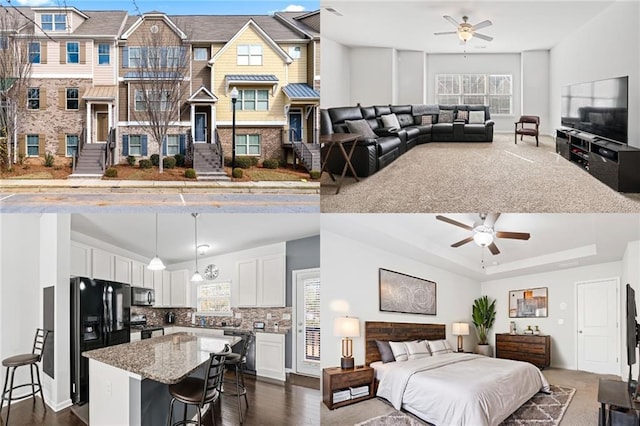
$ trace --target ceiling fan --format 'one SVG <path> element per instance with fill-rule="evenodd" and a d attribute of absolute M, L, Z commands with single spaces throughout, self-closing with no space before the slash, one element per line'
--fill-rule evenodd
<path fill-rule="evenodd" d="M 499 238 L 523 240 L 527 240 L 531 237 L 529 233 L 513 232 L 499 231 L 495 231 L 494 228 L 496 222 L 500 216 L 500 213 L 480 214 L 480 220 L 471 225 L 465 224 L 444 216 L 437 215 L 436 219 L 462 228 L 467 230 L 472 231 L 472 235 L 450 246 L 456 248 L 473 241 L 481 247 L 487 247 L 493 255 L 498 255 L 500 252 L 495 243 L 493 238 Z"/>
<path fill-rule="evenodd" d="M 486 20 L 474 25 L 468 23 L 468 16 L 462 16 L 463 22 L 458 23 L 453 17 L 444 15 L 443 17 L 457 27 L 457 31 L 441 32 L 437 32 L 433 35 L 442 35 L 457 34 L 462 43 L 465 43 L 473 37 L 476 37 L 490 42 L 494 38 L 489 36 L 475 32 L 478 30 L 492 25 L 491 20 Z"/>

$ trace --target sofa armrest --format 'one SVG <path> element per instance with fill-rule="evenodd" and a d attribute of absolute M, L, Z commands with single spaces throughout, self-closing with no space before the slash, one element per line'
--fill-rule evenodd
<path fill-rule="evenodd" d="M 492 120 L 486 120 L 485 122 L 485 126 L 494 126 L 495 122 Z"/>
<path fill-rule="evenodd" d="M 379 128 L 373 131 L 379 136 L 394 136 L 398 135 L 396 134 L 402 129 L 393 127 L 390 127 L 386 128 Z"/>

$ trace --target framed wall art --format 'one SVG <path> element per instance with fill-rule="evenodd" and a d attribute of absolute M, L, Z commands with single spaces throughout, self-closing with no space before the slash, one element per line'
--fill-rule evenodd
<path fill-rule="evenodd" d="M 437 315 L 436 283 L 431 281 L 385 269 L 379 267 L 379 311 L 409 313 L 431 315 Z"/>
<path fill-rule="evenodd" d="M 541 288 L 537 288 L 509 291 L 509 318 L 531 318 L 548 317 L 548 290 L 546 286 Z"/>

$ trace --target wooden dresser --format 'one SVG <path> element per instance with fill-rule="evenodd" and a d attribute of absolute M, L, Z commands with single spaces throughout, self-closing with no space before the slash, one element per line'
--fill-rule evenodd
<path fill-rule="evenodd" d="M 523 335 L 521 334 L 513 335 L 506 333 L 502 334 L 496 334 L 496 357 L 529 362 L 541 369 L 550 366 L 551 351 L 550 336 L 546 335 Z"/>

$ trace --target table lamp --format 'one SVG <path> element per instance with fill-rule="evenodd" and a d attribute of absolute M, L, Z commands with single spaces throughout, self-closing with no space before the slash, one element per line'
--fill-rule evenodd
<path fill-rule="evenodd" d="M 342 348 L 341 369 L 350 369 L 354 368 L 353 347 L 353 342 L 351 337 L 359 337 L 360 335 L 359 319 L 350 317 L 339 317 L 334 319 L 334 336 L 338 337 L 342 337 Z"/>
<path fill-rule="evenodd" d="M 463 345 L 463 336 L 469 335 L 469 323 L 453 323 L 452 330 L 452 334 L 458 336 L 458 347 L 457 352 L 464 352 Z"/>

